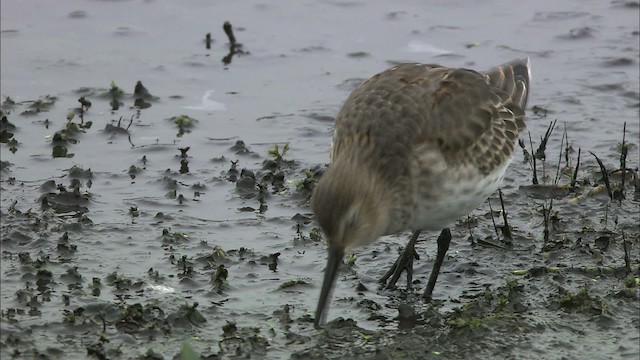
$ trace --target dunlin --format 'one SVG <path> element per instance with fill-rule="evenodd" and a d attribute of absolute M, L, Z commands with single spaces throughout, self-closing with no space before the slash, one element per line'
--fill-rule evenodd
<path fill-rule="evenodd" d="M 481 72 L 465 69 L 423 64 L 400 64 L 368 79 L 352 92 L 337 115 L 331 153 L 331 164 L 315 188 L 312 200 L 313 210 L 328 242 L 328 260 L 315 318 L 315 327 L 319 326 L 323 320 L 338 269 L 345 252 L 354 247 L 371 243 L 382 236 L 412 229 L 413 235 L 399 258 L 382 280 L 393 286 L 403 272 L 407 270 L 410 287 L 415 245 L 421 230 L 442 230 L 437 242 L 438 251 L 424 296 L 430 298 L 451 239 L 448 226 L 477 207 L 498 188 L 513 155 L 519 133 L 525 128 L 524 116 L 530 81 L 530 63 L 528 58 L 523 58 Z"/>

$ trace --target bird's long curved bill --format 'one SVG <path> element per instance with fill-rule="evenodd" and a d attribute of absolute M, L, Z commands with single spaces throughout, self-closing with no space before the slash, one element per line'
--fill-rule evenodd
<path fill-rule="evenodd" d="M 338 270 L 340 264 L 344 255 L 344 250 L 342 247 L 330 246 L 328 250 L 328 255 L 327 266 L 325 270 L 325 275 L 315 316 L 314 326 L 317 328 L 323 323 L 326 317 L 326 312 L 328 309 L 328 304 L 331 298 L 334 283 Z"/>

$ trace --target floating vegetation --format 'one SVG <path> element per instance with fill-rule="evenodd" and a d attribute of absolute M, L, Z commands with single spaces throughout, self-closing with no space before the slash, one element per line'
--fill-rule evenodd
<path fill-rule="evenodd" d="M 54 133 L 51 138 L 51 142 L 53 147 L 52 154 L 54 158 L 64 157 L 68 158 L 74 156 L 74 154 L 69 152 L 68 146 L 76 144 L 79 142 L 78 136 L 83 133 L 92 126 L 92 121 L 85 122 L 81 119 L 80 124 L 73 121 L 75 117 L 75 112 L 70 112 L 67 117 L 67 121 L 62 129 Z"/>
<path fill-rule="evenodd" d="M 572 65 L 572 75 L 590 75 L 563 87 L 537 97 L 546 103 L 527 107 L 532 138 L 519 143 L 527 163 L 512 162 L 503 187 L 464 221 L 452 224 L 452 253 L 442 268 L 442 288 L 428 304 L 418 297 L 427 284 L 424 268 L 432 264 L 437 234 L 423 233 L 417 243 L 413 289 L 380 289 L 377 281 L 404 240 L 389 236 L 375 246 L 353 252 L 340 266 L 341 285 L 335 288 L 336 312 L 347 318 L 330 321 L 324 329 L 313 329 L 314 307 L 327 246 L 309 205 L 314 187 L 327 167 L 330 136 L 340 98 L 365 80 L 322 65 L 322 58 L 336 54 L 348 63 L 371 61 L 379 55 L 375 49 L 345 49 L 329 42 L 301 44 L 299 40 L 269 42 L 236 26 L 214 26 L 205 51 L 201 34 L 170 60 L 122 64 L 109 62 L 109 54 L 91 53 L 91 42 L 78 42 L 92 56 L 40 57 L 43 48 L 33 43 L 35 61 L 25 62 L 16 74 L 3 72 L 3 95 L 0 99 L 2 285 L 1 358 L 189 359 L 282 358 L 302 359 L 345 358 L 417 359 L 432 358 L 560 357 L 569 358 L 602 357 L 638 358 L 638 344 L 635 331 L 640 293 L 638 207 L 640 197 L 637 127 L 638 94 L 623 74 L 637 71 L 628 40 L 637 40 L 637 29 L 622 24 L 612 46 L 595 46 L 591 62 L 555 62 L 559 67 Z M 211 86 L 233 105 L 211 117 L 209 109 L 184 106 L 203 89 Z M 145 23 L 115 30 L 118 42 L 127 46 L 150 38 Z M 459 32 L 457 25 L 405 28 L 411 36 Z M 300 67 L 286 68 L 291 60 L 309 65 L 302 86 L 308 95 L 287 98 L 286 91 L 298 89 Z M 550 24 L 567 17 L 593 23 L 589 12 L 547 12 Z M 607 10 L 627 2 L 600 5 L 596 25 L 612 31 L 602 19 L 625 19 Z M 4 42 L 36 39 L 28 28 L 2 31 Z M 76 83 L 84 78 L 99 84 L 72 90 L 62 88 L 45 95 L 58 80 Z M 100 15 L 90 8 L 80 16 L 62 14 L 63 21 L 92 24 Z M 261 58 L 240 57 L 253 42 L 263 48 Z M 360 11 L 365 8 L 334 2 L 323 10 Z M 279 8 L 267 3 L 254 5 L 260 14 L 271 17 Z M 458 42 L 456 52 L 478 49 L 472 38 Z M 558 60 L 560 53 L 541 49 L 534 56 Z M 441 56 L 438 62 L 467 61 L 455 53 Z M 142 66 L 142 73 L 128 68 L 110 75 L 103 72 L 129 65 Z M 14 82 L 24 68 L 31 71 L 21 84 Z M 318 84 L 329 84 L 327 94 L 315 95 Z M 411 23 L 419 20 L 407 12 L 396 16 Z M 585 79 L 599 79 L 605 83 L 591 84 Z M 146 88 L 152 82 L 166 88 Z M 170 94 L 160 100 L 155 93 Z"/>
<path fill-rule="evenodd" d="M 146 109 L 152 106 L 150 102 L 156 102 L 159 98 L 152 95 L 142 83 L 141 81 L 138 81 L 135 86 L 133 97 L 134 97 L 134 107 L 141 109 Z"/>
<path fill-rule="evenodd" d="M 47 95 L 36 100 L 21 102 L 20 105 L 27 105 L 27 110 L 23 111 L 20 115 L 27 116 L 32 116 L 40 114 L 40 113 L 49 111 L 55 104 L 58 98 L 54 96 Z"/>
<path fill-rule="evenodd" d="M 182 137 L 185 133 L 190 133 L 192 129 L 199 121 L 186 115 L 178 115 L 167 119 L 175 124 L 178 128 L 177 137 Z"/>
<path fill-rule="evenodd" d="M 0 143 L 8 144 L 10 152 L 15 153 L 19 144 L 14 137 L 14 133 L 16 130 L 16 126 L 9 122 L 6 115 L 2 115 L 0 119 Z"/>

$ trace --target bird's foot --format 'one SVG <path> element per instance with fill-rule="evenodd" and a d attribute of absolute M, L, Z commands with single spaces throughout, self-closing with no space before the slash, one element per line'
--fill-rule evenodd
<path fill-rule="evenodd" d="M 414 233 L 412 238 L 400 255 L 393 265 L 385 275 L 379 280 L 382 284 L 386 284 L 384 288 L 390 289 L 395 288 L 396 284 L 403 272 L 407 272 L 407 289 L 412 290 L 413 264 L 414 259 L 418 260 L 419 256 L 415 250 L 414 246 L 418 236 L 419 232 Z"/>

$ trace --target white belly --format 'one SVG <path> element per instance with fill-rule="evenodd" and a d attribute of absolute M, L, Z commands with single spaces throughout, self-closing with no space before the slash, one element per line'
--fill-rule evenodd
<path fill-rule="evenodd" d="M 450 168 L 445 171 L 433 181 L 421 184 L 417 190 L 417 200 L 411 224 L 411 230 L 441 230 L 449 226 L 455 221 L 467 215 L 473 210 L 477 208 L 493 193 L 499 188 L 507 168 L 511 160 L 510 160 L 487 176 L 482 176 L 473 168 Z"/>

